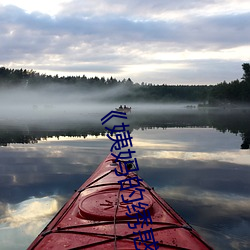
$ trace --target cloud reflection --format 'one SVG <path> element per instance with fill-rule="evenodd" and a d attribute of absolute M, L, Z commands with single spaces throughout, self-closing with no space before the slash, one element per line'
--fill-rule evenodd
<path fill-rule="evenodd" d="M 153 130 L 148 133 L 148 131 L 143 131 L 139 130 L 133 132 L 134 137 L 133 141 L 134 147 L 136 147 L 140 158 L 149 160 L 156 159 L 172 159 L 190 161 L 188 160 L 205 161 L 215 161 L 224 162 L 249 166 L 250 156 L 248 151 L 236 150 L 234 145 L 240 144 L 241 140 L 240 136 L 236 136 L 228 132 L 227 133 L 223 133 L 211 128 L 168 128 L 164 130 L 162 129 Z M 163 165 L 164 169 L 167 165 Z"/>
<path fill-rule="evenodd" d="M 27 247 L 41 231 L 62 205 L 63 199 L 58 196 L 45 196 L 47 197 L 37 198 L 34 197 L 16 204 L 2 204 L 1 209 L 4 214 L 0 218 L 0 235 L 1 249 L 23 249 Z"/>
<path fill-rule="evenodd" d="M 230 152 L 226 151 L 216 152 L 218 153 L 212 152 L 190 152 L 170 151 L 171 152 L 167 151 L 154 152 L 152 156 L 155 158 L 162 159 L 182 159 L 186 161 L 190 160 L 209 161 L 216 161 L 225 162 L 243 165 L 249 167 L 250 157 L 249 152 L 245 151 L 235 150 Z"/>
<path fill-rule="evenodd" d="M 239 145 L 240 137 L 227 133 L 222 133 L 213 129 L 205 128 L 182 129 L 178 128 L 169 129 L 133 130 L 133 143 L 140 168 L 139 175 L 146 181 L 189 222 L 194 225 L 217 231 L 215 236 L 207 242 L 215 242 L 219 247 L 214 249 L 244 249 L 242 245 L 249 235 L 250 230 L 249 217 L 250 206 L 249 189 L 250 168 L 248 168 L 250 160 L 248 151 L 235 150 L 235 145 Z M 111 142 L 105 137 L 80 138 L 74 137 L 68 138 L 60 137 L 60 140 L 53 138 L 30 145 L 11 144 L 8 148 L 3 148 L 0 155 L 1 179 L 0 186 L 1 190 L 0 199 L 5 202 L 0 205 L 0 211 L 3 215 L 0 219 L 1 228 L 0 241 L 11 249 L 22 249 L 30 243 L 50 219 L 51 214 L 60 208 L 58 196 L 50 196 L 54 194 L 58 194 L 68 199 L 74 189 L 79 187 L 93 172 L 110 150 Z M 220 238 L 218 245 L 215 241 L 220 232 L 227 236 Z M 31 196 L 42 197 L 38 198 L 26 199 Z M 15 234 L 15 246 L 11 245 L 13 240 Z M 235 240 L 236 237 L 243 237 L 243 240 Z M 250 246 L 247 241 L 246 246 Z"/>
<path fill-rule="evenodd" d="M 165 200 L 172 199 L 178 200 L 183 202 L 190 203 L 198 204 L 201 206 L 208 206 L 212 207 L 215 206 L 220 207 L 215 216 L 222 215 L 234 214 L 234 216 L 239 216 L 242 214 L 248 214 L 250 210 L 250 198 L 244 196 L 233 194 L 228 194 L 214 191 L 214 192 L 207 191 L 199 189 L 195 190 L 193 188 L 185 187 L 169 187 L 165 187 L 157 188 L 157 191 Z"/>
<path fill-rule="evenodd" d="M 12 228 L 19 227 L 23 225 L 27 226 L 25 230 L 26 234 L 35 234 L 32 227 L 35 226 L 36 228 L 36 222 L 48 217 L 49 217 L 59 210 L 58 197 L 54 196 L 50 196 L 52 197 L 31 198 L 15 205 L 11 204 L 7 204 L 5 212 L 5 216 L 0 219 L 0 224 L 4 224 L 4 225 Z"/>
<path fill-rule="evenodd" d="M 166 201 L 170 203 L 172 207 L 184 217 L 188 222 L 192 224 L 205 239 L 212 244 L 215 249 L 249 249 L 250 245 L 250 226 L 249 222 L 250 218 L 249 214 L 250 208 L 250 198 L 239 195 L 232 194 L 215 191 L 211 192 L 199 189 L 194 189 L 186 186 L 184 187 L 166 187 L 158 188 L 156 190 Z"/>

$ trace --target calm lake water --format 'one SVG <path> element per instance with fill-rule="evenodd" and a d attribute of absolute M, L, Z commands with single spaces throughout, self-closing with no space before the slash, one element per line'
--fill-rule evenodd
<path fill-rule="evenodd" d="M 181 106 L 162 106 L 154 109 L 135 107 L 125 123 L 130 125 L 130 130 L 133 137 L 133 148 L 136 152 L 138 163 L 140 168 L 139 175 L 149 184 L 216 249 L 250 249 L 250 152 L 249 148 L 250 136 L 250 110 L 199 110 L 195 108 L 189 109 Z M 0 121 L 0 249 L 25 249 L 73 193 L 93 172 L 104 158 L 109 153 L 112 143 L 105 135 L 105 130 L 101 123 L 100 119 L 112 109 L 102 111 L 88 112 L 73 115 L 70 111 L 63 111 L 61 116 L 55 116 L 52 110 L 42 115 L 22 118 L 4 117 Z M 114 120 L 114 124 L 121 124 L 120 120 Z M 36 112 L 44 112 L 36 107 Z"/>

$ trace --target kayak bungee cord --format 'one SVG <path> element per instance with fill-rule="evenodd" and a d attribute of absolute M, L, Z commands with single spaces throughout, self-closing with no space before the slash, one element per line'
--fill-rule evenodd
<path fill-rule="evenodd" d="M 72 197 L 57 214 L 27 250 L 36 249 L 36 250 L 51 249 L 65 249 L 75 250 L 92 248 L 91 249 L 109 249 L 134 249 L 135 240 L 137 245 L 138 240 L 132 230 L 126 229 L 127 233 L 123 228 L 128 228 L 126 224 L 135 225 L 142 225 L 144 222 L 133 217 L 130 218 L 125 215 L 124 209 L 125 205 L 121 200 L 121 193 L 127 193 L 120 191 L 119 185 L 114 169 L 115 165 L 119 168 L 119 164 L 114 164 L 114 157 L 108 156 L 100 165 L 93 175 L 76 191 Z M 203 241 L 195 230 L 190 226 L 160 197 L 155 192 L 145 181 L 140 182 L 140 187 L 145 189 L 145 197 L 151 197 L 152 200 L 150 208 L 152 216 L 151 227 L 157 238 L 158 246 L 163 249 L 195 250 L 196 249 L 213 249 Z M 92 197 L 95 202 L 93 214 L 83 214 L 81 205 L 88 197 Z M 152 238 L 143 242 L 148 245 L 153 243 Z M 140 230 L 141 234 L 147 234 L 147 227 Z M 107 194 L 103 200 L 99 201 L 97 197 L 101 198 L 100 194 Z M 136 174 L 129 173 L 125 178 L 133 178 Z M 111 210 L 113 214 L 112 217 L 107 217 L 107 211 Z M 123 187 L 127 187 L 128 183 L 122 183 Z M 139 249 L 146 249 L 142 244 Z M 138 205 L 136 202 L 130 205 Z M 119 246 L 127 246 L 125 248 Z M 193 247 L 197 244 L 198 247 Z"/>
<path fill-rule="evenodd" d="M 106 221 L 101 223 L 94 223 L 87 225 L 83 225 L 67 227 L 62 228 L 57 226 L 57 230 L 44 232 L 43 235 L 44 236 L 51 233 L 63 233 L 89 235 L 93 235 L 106 236 L 114 238 L 114 242 L 115 248 L 117 250 L 117 238 L 118 240 L 125 239 L 132 240 L 134 239 L 129 237 L 133 236 L 133 234 L 129 234 L 122 236 L 117 236 L 116 229 L 116 225 L 119 224 L 127 222 L 132 222 L 136 220 L 128 220 L 116 221 L 116 216 L 119 208 L 120 200 L 119 202 L 120 193 L 120 189 L 118 189 L 118 192 L 115 212 L 113 226 L 114 224 L 114 235 L 103 234 L 91 233 L 87 232 L 69 231 L 64 231 L 64 230 L 83 227 L 87 227 L 95 225 L 95 226 L 100 225 L 106 225 L 110 223 Z M 155 222 L 154 220 L 153 224 L 159 224 L 168 225 L 157 228 L 154 228 L 153 231 L 157 231 L 165 229 L 183 229 L 187 230 L 192 233 L 192 227 L 188 225 L 182 225 L 160 222 Z M 102 186 L 119 185 L 118 183 L 103 184 L 97 185 L 93 185 L 93 184 L 107 176 L 112 172 L 115 170 L 112 170 L 104 174 L 97 179 L 96 179 L 84 188 L 77 191 L 78 195 L 84 191 L 90 188 L 98 187 Z M 108 242 L 113 241 L 113 239 L 109 239 L 107 240 L 106 240 L 87 245 L 83 246 L 80 246 L 76 248 L 70 248 L 70 250 L 72 250 L 83 249 L 83 248 L 101 244 Z M 141 187 L 142 186 L 150 192 L 152 196 L 157 199 L 160 204 L 162 202 L 150 191 L 154 189 L 140 183 Z M 169 247 L 176 249 L 180 249 L 187 250 L 187 248 L 183 248 L 159 243 L 160 246 L 164 246 Z M 178 219 L 173 213 L 162 204 L 164 208 L 168 210 L 172 215 Z M 134 172 L 133 175 L 137 175 Z M 56 224 L 59 222 L 57 220 Z"/>
<path fill-rule="evenodd" d="M 95 226 L 100 225 L 106 225 L 110 223 L 106 221 L 101 223 L 94 223 L 87 225 L 82 225 L 60 228 L 62 227 L 57 227 L 57 229 L 44 232 L 42 235 L 45 236 L 52 233 L 64 233 L 73 234 L 92 235 L 107 236 L 113 238 L 91 244 L 86 245 L 84 246 L 80 246 L 76 248 L 70 248 L 70 250 L 75 250 L 93 246 L 109 242 L 114 240 L 115 245 L 115 249 L 117 249 L 117 240 L 125 239 L 132 240 L 134 239 L 129 237 L 133 236 L 133 234 L 128 234 L 123 236 L 117 235 L 116 230 L 116 225 L 119 224 L 127 222 L 132 222 L 136 220 L 128 220 L 116 221 L 116 217 L 119 206 L 119 198 L 117 198 L 114 220 L 113 225 L 114 223 L 114 229 L 115 235 L 101 234 L 85 232 L 72 231 L 68 231 L 68 229 L 78 228 L 83 227 L 87 227 L 95 225 Z M 153 224 L 159 224 L 168 225 L 157 228 L 152 229 L 155 231 L 166 229 L 170 230 L 171 229 L 182 229 L 180 228 L 187 230 L 191 232 L 192 228 L 184 225 L 180 225 L 161 222 L 155 222 L 154 220 Z M 82 192 L 86 190 L 87 189 L 95 187 L 91 186 L 99 180 L 110 174 L 110 173 L 114 171 L 109 171 L 109 172 L 103 175 L 99 178 L 90 183 L 89 185 L 82 189 L 77 191 L 78 195 Z M 187 248 L 185 248 L 174 246 L 159 243 L 160 246 L 164 246 L 173 248 L 174 249 L 178 249 L 187 250 Z M 145 187 L 150 193 L 152 188 L 150 188 L 144 185 L 141 186 Z M 120 189 L 118 189 L 118 197 L 120 197 Z M 100 185 L 95 185 L 96 188 L 98 186 L 103 186 L 102 184 Z M 113 185 L 114 183 L 112 184 L 106 184 L 109 185 Z M 56 224 L 59 222 L 57 220 Z M 154 196 L 153 192 L 152 195 Z M 165 205 L 164 208 L 166 209 Z"/>

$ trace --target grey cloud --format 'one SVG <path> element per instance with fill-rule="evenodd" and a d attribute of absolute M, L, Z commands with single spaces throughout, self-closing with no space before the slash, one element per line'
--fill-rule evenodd
<path fill-rule="evenodd" d="M 74 0 L 65 4 L 65 9 L 61 12 L 65 15 L 73 15 L 88 16 L 88 17 L 95 16 L 106 16 L 107 13 L 117 16 L 124 17 L 124 16 L 143 17 L 149 17 L 156 13 L 157 15 L 171 11 L 182 10 L 195 9 L 208 4 L 219 3 L 215 1 L 203 0 L 205 1 L 191 0 L 188 1 L 184 0 L 173 1 L 169 0 L 153 0 L 155 1 L 147 0 L 143 1 L 139 0 L 132 0 L 122 1 L 118 2 L 114 0 L 105 0 L 101 2 L 97 0 L 90 0 L 82 1 L 78 0 Z"/>
<path fill-rule="evenodd" d="M 192 23 L 186 26 L 182 25 L 184 30 L 187 35 L 188 42 L 193 42 L 194 44 L 201 43 L 209 45 L 213 47 L 222 48 L 240 46 L 249 44 L 250 36 L 250 29 L 248 24 L 250 21 L 250 13 L 244 13 L 246 14 L 213 16 L 211 17 L 195 18 Z"/>
<path fill-rule="evenodd" d="M 145 12 L 145 16 L 151 12 L 156 14 L 159 9 L 163 11 L 179 8 L 198 8 L 201 3 L 195 0 L 191 1 L 181 1 L 177 3 L 161 1 L 146 1 L 142 7 L 139 1 L 130 1 L 126 4 L 114 3 L 114 10 L 110 7 L 105 11 L 92 16 L 88 12 L 96 1 L 92 1 L 86 6 L 79 1 L 74 1 L 70 3 L 76 9 L 84 14 L 70 16 L 71 10 L 68 5 L 64 5 L 67 12 L 61 12 L 55 17 L 36 12 L 29 14 L 23 10 L 14 6 L 0 6 L 0 62 L 4 64 L 21 61 L 35 62 L 37 69 L 46 69 L 77 72 L 81 71 L 89 72 L 122 73 L 124 65 L 137 65 L 151 63 L 163 63 L 156 60 L 143 57 L 144 52 L 150 53 L 155 52 L 159 53 L 168 51 L 173 52 L 186 50 L 195 51 L 203 49 L 208 51 L 235 47 L 249 44 L 250 36 L 249 24 L 250 20 L 250 13 L 234 15 L 196 16 L 187 21 L 175 20 L 176 21 L 149 19 L 136 19 L 133 13 L 140 13 Z M 208 72 L 208 65 L 211 60 L 197 61 L 184 61 L 193 67 L 185 69 L 167 70 L 156 72 L 145 72 L 142 81 L 150 81 L 155 82 L 152 78 L 157 74 L 157 79 L 175 79 L 177 74 L 185 82 L 193 81 L 197 82 L 201 81 L 200 72 Z M 210 67 L 210 80 L 215 83 L 224 80 L 223 77 L 233 77 L 225 80 L 235 79 L 236 71 L 223 75 L 226 71 L 215 69 Z M 97 7 L 97 11 L 105 10 L 107 5 L 112 6 L 113 2 L 110 0 Z M 226 69 L 230 68 L 232 62 L 222 61 Z M 50 59 L 54 56 L 59 56 L 58 62 Z M 127 10 L 131 7 L 131 15 Z M 207 4 L 211 1 L 206 1 L 203 5 Z M 191 71 L 194 67 L 198 71 Z M 233 62 L 237 65 L 242 62 Z M 212 80 L 211 69 L 214 75 Z M 81 6 L 85 6 L 85 10 Z"/>
<path fill-rule="evenodd" d="M 43 15 L 39 13 L 35 13 L 27 14 L 23 12 L 18 8 L 8 6 L 1 9 L 3 14 L 2 19 L 6 20 L 1 25 L 2 31 L 7 31 L 13 29 L 18 34 L 25 35 L 24 40 L 30 46 L 40 43 L 42 45 L 48 46 L 53 45 L 53 36 L 66 36 L 70 43 L 74 43 L 75 38 L 70 36 L 76 36 L 76 39 L 92 43 L 98 42 L 102 44 L 102 40 L 108 41 L 110 45 L 122 43 L 144 42 L 150 42 L 161 41 L 167 43 L 174 43 L 178 44 L 182 47 L 186 47 L 191 48 L 196 46 L 201 47 L 213 46 L 222 47 L 233 47 L 247 44 L 250 38 L 249 31 L 250 13 L 238 15 L 232 15 L 212 17 L 197 17 L 191 20 L 187 23 L 182 22 L 150 21 L 136 21 L 129 18 L 115 17 L 102 17 L 88 18 L 59 16 L 54 19 L 47 15 Z M 17 47 L 23 41 L 18 37 Z"/>

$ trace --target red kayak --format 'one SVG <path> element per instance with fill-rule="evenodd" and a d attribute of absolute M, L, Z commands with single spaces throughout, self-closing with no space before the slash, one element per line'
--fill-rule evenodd
<path fill-rule="evenodd" d="M 117 162 L 115 157 L 110 154 L 99 166 L 93 174 L 75 193 L 72 197 L 38 236 L 28 249 L 104 249 L 149 249 L 190 249 L 194 250 L 203 249 L 212 249 L 189 224 L 174 211 L 172 207 L 165 202 L 153 189 L 132 171 L 126 174 L 125 178 L 130 180 L 130 184 L 124 182 L 124 175 L 117 175 L 121 169 L 122 165 L 125 169 L 125 164 L 121 161 Z M 129 201 L 131 196 L 133 192 L 133 202 Z M 139 198 L 143 192 L 143 201 Z M 132 184 L 133 188 L 129 188 Z"/>

